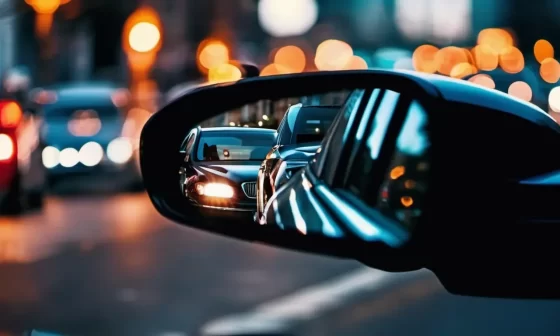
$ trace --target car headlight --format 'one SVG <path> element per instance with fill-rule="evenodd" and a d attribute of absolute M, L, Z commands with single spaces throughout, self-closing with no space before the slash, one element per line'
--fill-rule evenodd
<path fill-rule="evenodd" d="M 202 183 L 200 182 L 195 184 L 195 189 L 198 194 L 202 196 L 221 198 L 232 198 L 234 195 L 234 191 L 232 187 L 226 184 L 222 183 Z"/>
<path fill-rule="evenodd" d="M 79 159 L 82 164 L 89 167 L 92 167 L 98 164 L 102 161 L 104 153 L 101 145 L 97 143 L 92 141 L 87 143 L 83 145 L 79 151 Z"/>
<path fill-rule="evenodd" d="M 125 163 L 129 161 L 133 154 L 133 148 L 132 144 L 130 140 L 126 138 L 116 138 L 110 142 L 107 148 L 107 156 L 113 163 L 121 164 Z"/>
<path fill-rule="evenodd" d="M 56 167 L 60 162 L 60 151 L 56 148 L 52 146 L 48 146 L 43 149 L 42 154 L 42 160 L 44 167 L 48 168 L 48 169 Z"/>

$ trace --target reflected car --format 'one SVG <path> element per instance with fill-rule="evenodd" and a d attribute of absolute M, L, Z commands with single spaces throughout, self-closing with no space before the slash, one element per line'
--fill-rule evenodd
<path fill-rule="evenodd" d="M 126 124 L 126 116 L 115 100 L 115 95 L 119 92 L 117 88 L 109 85 L 89 84 L 91 85 L 70 85 L 57 87 L 48 91 L 51 95 L 51 100 L 41 105 L 41 113 L 44 119 L 41 136 L 46 145 L 42 157 L 44 166 L 47 167 L 49 182 L 55 184 L 69 177 L 106 177 L 111 181 L 118 181 L 125 190 L 138 190 L 142 184 L 141 176 L 136 161 L 136 148 L 134 139 L 122 135 Z"/>
<path fill-rule="evenodd" d="M 317 153 L 324 135 L 331 125 L 340 109 L 340 106 L 305 106 L 301 104 L 296 104 L 289 107 L 278 127 L 276 142 L 261 164 L 258 174 L 257 185 L 257 214 L 255 219 L 258 223 L 264 220 L 262 215 L 264 207 L 274 192 L 291 177 L 293 173 L 306 166 L 311 158 Z"/>
<path fill-rule="evenodd" d="M 260 165 L 273 145 L 276 138 L 276 131 L 272 129 L 240 127 L 215 127 L 205 128 L 197 127 L 189 132 L 180 149 L 182 163 L 179 171 L 180 179 L 180 189 L 190 205 L 200 208 L 203 213 L 213 216 L 252 219 L 256 210 L 256 192 L 257 176 Z"/>
<path fill-rule="evenodd" d="M 0 99 L 0 214 L 19 214 L 29 209 L 42 207 L 45 187 L 46 173 L 41 160 L 41 153 L 44 145 L 39 136 L 40 120 L 32 110 L 24 111 L 16 101 L 9 99 Z"/>

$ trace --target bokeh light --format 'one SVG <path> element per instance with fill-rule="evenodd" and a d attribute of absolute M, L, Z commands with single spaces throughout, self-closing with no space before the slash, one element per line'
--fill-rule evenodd
<path fill-rule="evenodd" d="M 552 45 L 549 41 L 542 39 L 536 42 L 534 46 L 534 55 L 536 59 L 539 63 L 542 63 L 545 59 L 550 58 L 554 58 L 554 49 Z"/>
<path fill-rule="evenodd" d="M 332 71 L 333 70 L 343 70 L 348 63 L 353 55 L 353 48 L 347 43 L 339 40 L 331 39 L 323 42 L 317 47 L 315 58 L 315 65 L 320 70 Z"/>
<path fill-rule="evenodd" d="M 319 8 L 315 0 L 260 0 L 258 7 L 258 16 L 259 22 L 263 29 L 269 34 L 276 37 L 298 36 L 304 34 L 312 28 L 318 19 Z"/>
<path fill-rule="evenodd" d="M 554 87 L 550 92 L 549 94 L 548 101 L 550 109 L 554 112 L 560 112 L 560 87 Z"/>
<path fill-rule="evenodd" d="M 525 65 L 524 56 L 518 48 L 511 46 L 503 49 L 499 56 L 499 64 L 502 69 L 506 72 L 512 74 L 518 73 L 522 71 Z"/>
<path fill-rule="evenodd" d="M 477 69 L 471 64 L 467 62 L 462 62 L 464 63 L 459 63 L 455 65 L 452 69 L 450 73 L 450 77 L 456 78 L 460 79 L 477 73 Z"/>
<path fill-rule="evenodd" d="M 148 52 L 156 48 L 161 38 L 161 34 L 158 28 L 155 24 L 147 22 L 140 22 L 133 26 L 130 31 L 128 39 L 130 47 L 137 52 Z"/>
<path fill-rule="evenodd" d="M 543 60 L 540 67 L 539 73 L 541 77 L 545 82 L 553 84 L 557 82 L 560 78 L 560 63 L 556 59 L 552 58 L 548 58 Z"/>
<path fill-rule="evenodd" d="M 356 55 L 353 55 L 350 59 L 348 63 L 346 65 L 344 69 L 347 70 L 359 70 L 368 69 L 368 65 L 366 61 L 361 57 Z"/>
<path fill-rule="evenodd" d="M 225 82 L 234 81 L 238 80 L 242 78 L 242 74 L 241 70 L 232 64 L 225 63 L 216 66 L 210 69 L 208 75 L 208 80 L 213 83 L 218 82 Z"/>
<path fill-rule="evenodd" d="M 489 75 L 483 74 L 479 74 L 470 78 L 469 81 L 475 84 L 491 89 L 495 89 L 496 86 L 494 81 Z"/>
<path fill-rule="evenodd" d="M 286 68 L 292 73 L 299 73 L 305 70 L 306 62 L 306 57 L 304 51 L 300 48 L 296 46 L 291 45 L 280 48 L 276 53 L 274 57 L 274 64 L 280 65 L 282 68 Z"/>
<path fill-rule="evenodd" d="M 280 73 L 277 68 L 276 64 L 269 64 L 262 69 L 260 73 L 260 76 L 267 76 L 276 75 L 280 74 Z"/>
<path fill-rule="evenodd" d="M 495 54 L 502 54 L 505 50 L 506 52 L 508 47 L 513 46 L 513 38 L 511 34 L 507 31 L 503 29 L 497 28 L 490 28 L 480 31 L 477 38 L 478 45 L 485 45 L 491 48 Z"/>
<path fill-rule="evenodd" d="M 417 71 L 427 73 L 434 73 L 438 70 L 438 65 L 436 61 L 436 55 L 440 49 L 432 45 L 421 45 L 415 50 L 412 56 L 413 67 Z"/>
<path fill-rule="evenodd" d="M 508 94 L 509 94 L 523 100 L 530 102 L 532 98 L 532 90 L 530 86 L 526 82 L 520 81 L 516 81 L 509 86 L 508 90 Z"/>
<path fill-rule="evenodd" d="M 473 48 L 471 53 L 474 59 L 474 63 L 478 69 L 485 71 L 490 71 L 494 70 L 498 67 L 499 61 L 499 55 L 493 51 L 492 47 L 482 44 L 484 45 L 479 45 Z"/>
<path fill-rule="evenodd" d="M 436 54 L 435 59 L 438 67 L 437 70 L 440 73 L 449 76 L 454 66 L 460 63 L 468 63 L 469 59 L 464 49 L 452 46 L 451 46 L 440 49 Z"/>
<path fill-rule="evenodd" d="M 223 64 L 227 64 L 229 61 L 229 50 L 225 43 L 218 40 L 204 40 L 200 45 L 197 59 L 199 64 L 205 69 L 211 69 Z"/>

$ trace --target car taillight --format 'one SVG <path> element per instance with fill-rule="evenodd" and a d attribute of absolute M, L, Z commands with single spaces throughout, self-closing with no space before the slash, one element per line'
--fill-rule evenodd
<path fill-rule="evenodd" d="M 22 118 L 23 112 L 20 106 L 17 102 L 9 100 L 0 101 L 0 128 L 16 128 L 20 123 Z"/>
<path fill-rule="evenodd" d="M 13 140 L 10 136 L 6 134 L 0 133 L 0 161 L 5 161 L 10 160 L 13 158 L 15 151 L 15 144 Z"/>

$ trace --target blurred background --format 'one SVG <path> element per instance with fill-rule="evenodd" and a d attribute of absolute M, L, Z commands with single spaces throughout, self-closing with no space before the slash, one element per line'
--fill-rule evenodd
<path fill-rule="evenodd" d="M 322 70 L 381 68 L 413 70 L 459 78 L 510 94 L 537 105 L 560 123 L 560 65 L 554 48 L 560 47 L 559 0 L 481 0 L 0 0 L 0 214 L 0 262 L 0 331 L 36 328 L 75 334 L 187 335 L 213 318 L 240 311 L 359 268 L 359 264 L 243 243 L 177 226 L 158 215 L 143 191 L 138 163 L 138 139 L 144 123 L 161 106 L 197 86 L 255 75 L 241 64 L 258 66 L 261 76 Z M 332 315 L 317 317 L 307 325 L 319 335 L 370 334 L 374 330 L 386 334 L 421 335 L 446 334 L 527 334 L 533 332 L 531 318 L 539 322 L 541 334 L 558 335 L 560 325 L 550 312 L 559 310 L 560 305 L 450 297 L 434 277 L 413 281 L 409 291 L 385 292 L 384 296 L 366 295 Z M 275 128 L 291 102 L 283 104 L 258 103 L 207 121 L 206 126 L 226 125 Z"/>

